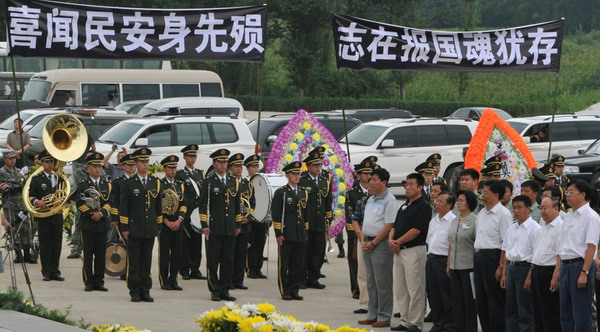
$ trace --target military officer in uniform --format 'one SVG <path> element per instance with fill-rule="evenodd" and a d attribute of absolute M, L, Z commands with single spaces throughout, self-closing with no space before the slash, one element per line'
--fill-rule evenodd
<path fill-rule="evenodd" d="M 565 157 L 561 155 L 553 155 L 553 156 L 550 161 L 550 163 L 554 170 L 554 174 L 555 174 L 557 180 L 555 185 L 559 186 L 563 188 L 563 191 L 566 191 L 566 188 L 569 182 L 568 178 L 564 175 Z"/>
<path fill-rule="evenodd" d="M 121 162 L 124 172 L 124 174 L 112 180 L 111 203 L 111 221 L 112 227 L 118 228 L 120 229 L 119 217 L 119 212 L 120 198 L 121 190 L 126 180 L 130 178 L 135 175 L 136 169 L 133 158 L 131 154 L 127 154 L 121 157 Z M 126 271 L 120 276 L 121 280 L 126 280 Z"/>
<path fill-rule="evenodd" d="M 427 158 L 426 161 L 430 161 L 433 162 L 434 168 L 432 183 L 441 183 L 445 185 L 447 185 L 446 181 L 443 177 L 439 175 L 441 168 L 441 160 L 442 158 L 440 153 L 434 153 Z"/>
<path fill-rule="evenodd" d="M 127 283 L 132 302 L 155 302 L 150 295 L 152 284 L 151 276 L 152 254 L 155 238 L 162 220 L 161 184 L 159 179 L 148 174 L 149 166 L 149 158 L 152 152 L 147 148 L 142 148 L 133 152 L 137 174 L 126 180 L 121 189 L 119 211 L 121 228 L 124 237 L 128 240 Z"/>
<path fill-rule="evenodd" d="M 201 170 L 194 167 L 197 159 L 198 145 L 194 144 L 190 144 L 181 149 L 186 164 L 184 168 L 177 171 L 175 178 L 185 184 L 185 196 L 187 211 L 184 221 L 184 228 L 182 238 L 182 262 L 180 274 L 185 281 L 191 278 L 205 280 L 206 278 L 200 271 L 200 267 L 202 256 L 202 235 L 191 226 L 191 218 L 192 214 L 197 207 L 201 185 L 205 177 L 205 173 Z"/>
<path fill-rule="evenodd" d="M 239 184 L 239 192 L 241 196 L 241 206 L 240 210 L 241 214 L 241 226 L 239 234 L 236 237 L 232 280 L 231 289 L 247 289 L 243 282 L 245 273 L 248 247 L 248 235 L 251 228 L 249 222 L 253 217 L 254 209 L 256 205 L 252 183 L 246 178 L 242 178 L 244 155 L 240 153 L 236 153 L 229 158 L 228 167 L 231 174 L 235 177 Z"/>
<path fill-rule="evenodd" d="M 205 179 L 200 191 L 199 206 L 200 219 L 202 224 L 202 231 L 206 238 L 208 287 L 213 301 L 235 301 L 235 297 L 228 294 L 232 279 L 235 245 L 235 237 L 240 231 L 241 226 L 240 201 L 240 187 L 237 179 L 227 173 L 227 163 L 230 152 L 226 149 L 220 149 L 209 155 L 213 160 L 214 173 Z"/>
<path fill-rule="evenodd" d="M 299 294 L 300 283 L 305 271 L 303 270 L 307 237 L 307 231 L 309 227 L 309 223 L 306 218 L 309 209 L 308 202 L 309 193 L 299 185 L 302 162 L 297 161 L 289 164 L 283 168 L 289 183 L 275 191 L 272 203 L 272 213 L 273 225 L 278 246 L 278 282 L 279 290 L 283 300 L 304 300 Z"/>
<path fill-rule="evenodd" d="M 434 163 L 431 161 L 426 161 L 416 166 L 415 171 L 419 173 L 424 177 L 425 181 L 421 193 L 424 199 L 431 204 L 430 199 L 430 193 L 435 170 L 434 167 Z"/>
<path fill-rule="evenodd" d="M 500 165 L 500 171 L 502 166 L 502 165 L 500 156 L 493 156 L 489 158 L 484 162 L 481 172 L 480 170 L 480 173 L 481 177 L 478 186 L 478 191 L 480 194 L 483 189 L 483 184 L 487 181 L 493 179 L 500 179 L 500 174 L 499 172 L 497 177 L 494 177 L 490 176 L 489 171 L 493 170 L 495 165 Z"/>
<path fill-rule="evenodd" d="M 301 173 L 299 185 L 308 191 L 308 211 L 305 219 L 309 222 L 308 237 L 306 245 L 306 287 L 320 289 L 326 288 L 318 281 L 321 276 L 321 271 L 320 271 L 326 248 L 326 239 L 329 227 L 332 217 L 332 203 L 331 182 L 328 173 L 321 173 L 322 162 L 324 147 L 317 147 L 310 152 L 304 160 L 308 170 Z"/>
<path fill-rule="evenodd" d="M 111 215 L 110 198 L 112 187 L 111 183 L 104 179 L 100 178 L 104 156 L 100 153 L 96 152 L 92 152 L 86 159 L 86 166 L 88 173 L 88 177 L 81 180 L 77 185 L 76 206 L 80 213 L 81 241 L 83 249 L 83 280 L 86 292 L 95 290 L 104 291 L 108 290 L 104 285 L 105 263 L 107 234 Z"/>
<path fill-rule="evenodd" d="M 491 180 L 501 180 L 501 164 L 490 164 L 481 171 L 482 178 L 483 178 L 487 179 L 484 181 Z"/>
<path fill-rule="evenodd" d="M 37 218 L 38 224 L 38 231 L 43 280 L 48 281 L 53 280 L 64 281 L 59 268 L 59 264 L 62 245 L 62 239 L 63 221 L 62 212 L 44 218 Z M 32 204 L 41 209 L 47 209 L 46 203 L 41 199 L 47 195 L 54 194 L 57 186 L 61 184 L 64 180 L 62 177 L 58 177 L 54 172 L 56 159 L 49 154 L 46 149 L 39 154 L 39 158 L 42 163 L 43 171 L 32 178 L 28 195 Z"/>
<path fill-rule="evenodd" d="M 162 218 L 163 222 L 159 234 L 159 279 L 162 290 L 182 290 L 177 281 L 177 274 L 179 273 L 181 265 L 181 254 L 183 230 L 184 226 L 183 221 L 187 213 L 187 208 L 185 199 L 185 194 L 184 183 L 179 180 L 175 179 L 179 158 L 173 154 L 164 158 L 161 162 L 165 176 L 161 181 L 161 197 L 165 196 L 170 198 L 162 200 Z M 165 192 L 170 189 L 176 194 L 174 196 L 166 195 Z"/>
<path fill-rule="evenodd" d="M 263 264 L 263 254 L 269 228 L 269 223 L 265 222 L 260 222 L 253 217 L 250 219 L 250 231 L 248 237 L 248 242 L 249 244 L 247 256 L 247 267 L 248 277 L 254 279 L 260 278 L 264 279 L 268 278 L 261 271 Z M 248 174 L 247 179 L 251 185 L 250 179 L 259 171 L 260 156 L 256 154 L 244 159 L 244 165 Z M 252 187 L 252 196 L 255 202 L 254 187 Z"/>

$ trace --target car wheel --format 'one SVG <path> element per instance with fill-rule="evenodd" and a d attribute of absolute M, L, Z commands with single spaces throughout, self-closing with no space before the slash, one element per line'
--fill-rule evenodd
<path fill-rule="evenodd" d="M 594 173 L 590 182 L 591 187 L 597 190 L 600 190 L 600 172 L 595 172 L 597 173 Z"/>

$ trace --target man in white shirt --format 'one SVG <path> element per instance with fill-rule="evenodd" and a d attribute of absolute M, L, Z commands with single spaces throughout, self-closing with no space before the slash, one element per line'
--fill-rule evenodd
<path fill-rule="evenodd" d="M 533 218 L 529 215 L 532 203 L 530 198 L 525 195 L 517 195 L 513 200 L 513 211 L 516 222 L 510 225 L 506 233 L 506 237 L 501 249 L 505 253 L 506 261 L 503 271 L 501 286 L 506 289 L 506 331 L 533 331 L 533 312 L 531 295 L 530 290 L 530 283 L 526 282 L 530 272 L 530 264 L 533 253 L 533 249 L 534 241 L 541 227 Z"/>
<path fill-rule="evenodd" d="M 573 209 L 565 216 L 559 240 L 559 254 L 561 261 L 559 283 L 560 303 L 560 319 L 562 331 L 592 331 L 592 309 L 591 305 L 593 285 L 592 283 L 596 268 L 593 259 L 600 236 L 600 217 L 589 205 L 591 189 L 587 183 L 580 180 L 576 180 L 568 185 L 566 193 L 568 203 Z"/>
<path fill-rule="evenodd" d="M 500 200 L 504 195 L 505 187 L 497 180 L 487 180 L 484 185 L 482 193 L 482 199 L 485 206 L 477 215 L 476 239 L 474 245 L 475 250 L 474 259 L 474 269 L 477 311 L 483 332 L 499 331 L 505 332 L 505 292 L 500 286 L 505 258 L 501 249 L 507 230 L 513 219 L 511 213 L 502 204 Z"/>
<path fill-rule="evenodd" d="M 533 302 L 533 308 L 534 324 L 536 331 L 549 332 L 555 331 L 560 324 L 560 312 L 558 287 L 558 283 L 560 267 L 560 260 L 558 256 L 558 240 L 563 222 L 560 216 L 560 202 L 558 198 L 550 196 L 542 199 L 540 206 L 543 223 L 534 243 L 534 250 L 532 260 L 530 277 Z"/>
<path fill-rule="evenodd" d="M 456 331 L 453 321 L 452 304 L 450 290 L 450 279 L 446 271 L 447 259 L 449 242 L 448 237 L 449 228 L 455 216 L 451 211 L 454 206 L 456 198 L 452 193 L 445 191 L 440 193 L 434 201 L 434 206 L 437 213 L 430 221 L 426 241 L 428 250 L 428 256 L 426 264 L 426 278 L 427 296 L 431 309 L 433 324 L 432 331 Z"/>

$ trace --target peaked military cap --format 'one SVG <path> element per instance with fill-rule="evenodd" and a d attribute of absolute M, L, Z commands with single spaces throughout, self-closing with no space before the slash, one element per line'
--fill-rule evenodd
<path fill-rule="evenodd" d="M 550 162 L 552 165 L 557 166 L 564 166 L 565 164 L 565 157 L 561 155 L 557 155 L 551 159 Z"/>
<path fill-rule="evenodd" d="M 38 158 L 41 161 L 52 161 L 56 160 L 47 150 L 43 150 L 45 151 L 40 152 Z"/>
<path fill-rule="evenodd" d="M 244 160 L 244 166 L 248 167 L 251 166 L 258 166 L 261 159 L 259 155 L 257 154 L 255 154 L 250 156 Z"/>
<path fill-rule="evenodd" d="M 416 172 L 423 173 L 433 173 L 434 171 L 434 165 L 432 161 L 425 161 L 417 166 L 415 169 Z"/>
<path fill-rule="evenodd" d="M 135 161 L 144 161 L 149 160 L 149 156 L 153 153 L 152 152 L 149 148 L 142 148 L 137 150 L 132 153 L 132 156 Z"/>
<path fill-rule="evenodd" d="M 484 162 L 484 165 L 487 166 L 496 164 L 500 164 L 501 162 L 501 157 L 499 156 L 495 156 L 491 157 Z"/>
<path fill-rule="evenodd" d="M 491 164 L 484 168 L 481 172 L 482 175 L 489 176 L 498 176 L 501 174 L 501 170 L 502 166 L 499 164 Z"/>
<path fill-rule="evenodd" d="M 532 178 L 536 180 L 543 181 L 545 181 L 543 182 L 550 180 L 537 168 L 532 168 Z"/>
<path fill-rule="evenodd" d="M 365 173 L 370 174 L 372 171 L 375 164 L 367 158 L 368 159 L 363 160 L 360 164 L 356 165 L 355 166 L 354 168 L 357 173 Z"/>
<path fill-rule="evenodd" d="M 214 160 L 212 161 L 227 161 L 230 153 L 230 151 L 226 149 L 219 149 L 215 151 L 209 156 Z"/>
<path fill-rule="evenodd" d="M 289 173 L 300 173 L 302 165 L 302 163 L 298 161 L 296 161 L 287 165 L 282 169 L 286 174 Z"/>
<path fill-rule="evenodd" d="M 91 152 L 86 158 L 86 164 L 98 165 L 102 165 L 103 159 L 104 159 L 104 155 L 95 151 L 91 151 Z"/>
<path fill-rule="evenodd" d="M 428 161 L 432 161 L 437 164 L 441 163 L 441 154 L 437 153 L 435 153 L 431 155 L 425 160 Z"/>
<path fill-rule="evenodd" d="M 120 161 L 122 164 L 129 165 L 133 165 L 134 161 L 132 154 L 127 154 L 123 156 L 122 156 Z"/>
<path fill-rule="evenodd" d="M 308 165 L 319 164 L 320 164 L 325 150 L 323 147 L 320 146 L 316 148 L 309 152 L 308 156 L 302 161 Z"/>
<path fill-rule="evenodd" d="M 376 156 L 370 156 L 366 158 L 360 163 L 362 164 L 363 162 L 370 161 L 374 166 L 377 163 L 378 159 Z"/>
<path fill-rule="evenodd" d="M 196 156 L 197 154 L 198 149 L 198 145 L 194 144 L 190 144 L 179 150 L 185 155 Z"/>
<path fill-rule="evenodd" d="M 548 178 L 556 178 L 556 176 L 554 172 L 554 167 L 551 166 L 551 164 L 547 164 L 543 167 L 539 169 L 542 173 L 542 174 Z"/>
<path fill-rule="evenodd" d="M 234 165 L 242 165 L 244 160 L 244 155 L 240 153 L 232 154 L 228 161 L 228 164 L 229 166 Z"/>
<path fill-rule="evenodd" d="M 3 158 L 16 158 L 16 155 L 14 151 L 12 150 L 4 150 L 3 153 Z"/>
<path fill-rule="evenodd" d="M 164 167 L 177 167 L 179 159 L 177 156 L 173 155 L 170 155 L 161 160 L 161 165 Z"/>

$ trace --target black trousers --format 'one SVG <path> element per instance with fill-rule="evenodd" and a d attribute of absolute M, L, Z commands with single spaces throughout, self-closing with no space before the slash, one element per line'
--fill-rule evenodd
<path fill-rule="evenodd" d="M 547 267 L 534 267 L 531 272 L 531 282 L 533 306 L 534 331 L 539 332 L 549 332 L 556 331 L 560 325 L 560 300 L 558 291 L 552 292 L 549 290 L 555 266 L 549 266 Z"/>
<path fill-rule="evenodd" d="M 246 267 L 248 247 L 248 233 L 240 232 L 235 238 L 235 245 L 234 260 L 232 280 L 232 284 L 243 284 Z"/>
<path fill-rule="evenodd" d="M 321 274 L 321 268 L 324 259 L 326 246 L 325 231 L 308 231 L 308 240 L 306 244 L 306 271 L 307 281 L 309 284 L 318 282 Z"/>
<path fill-rule="evenodd" d="M 251 230 L 248 234 L 248 241 L 249 245 L 247 255 L 247 263 L 248 273 L 255 273 L 261 271 L 263 264 L 263 254 L 265 246 L 269 228 L 269 223 L 250 222 Z"/>
<path fill-rule="evenodd" d="M 505 332 L 505 315 L 506 293 L 500 286 L 499 281 L 496 281 L 495 272 L 499 265 L 500 254 L 500 250 L 486 250 L 474 253 L 474 264 L 477 312 L 483 332 Z"/>
<path fill-rule="evenodd" d="M 303 269 L 306 246 L 306 242 L 295 242 L 283 241 L 282 245 L 278 247 L 278 282 L 279 290 L 281 295 L 290 295 L 294 293 L 298 293 L 301 279 L 304 275 L 304 271 Z"/>
<path fill-rule="evenodd" d="M 426 283 L 427 297 L 431 310 L 433 326 L 430 331 L 435 332 L 457 331 L 453 321 L 452 305 L 451 296 L 450 279 L 446 273 L 447 256 L 429 256 L 426 262 Z"/>
<path fill-rule="evenodd" d="M 148 294 L 152 286 L 151 272 L 152 254 L 155 238 L 135 238 L 130 236 L 128 242 L 128 248 L 127 252 L 128 256 L 127 277 L 127 285 L 131 295 L 137 295 Z"/>
<path fill-rule="evenodd" d="M 83 249 L 83 266 L 82 271 L 84 284 L 94 286 L 103 286 L 104 284 L 105 265 L 107 237 L 107 232 L 94 232 L 82 230 L 80 235 Z"/>
<path fill-rule="evenodd" d="M 206 242 L 206 250 L 208 286 L 210 292 L 221 294 L 221 295 L 228 294 L 232 279 L 235 245 L 235 236 L 222 236 L 210 234 L 208 239 Z"/>
<path fill-rule="evenodd" d="M 478 332 L 477 321 L 476 302 L 473 293 L 470 274 L 475 270 L 472 269 L 468 269 L 464 270 L 451 270 L 450 285 L 454 323 L 458 330 L 462 332 Z"/>
<path fill-rule="evenodd" d="M 354 297 L 354 294 L 359 295 L 360 293 L 357 280 L 358 267 L 357 252 L 357 242 L 358 240 L 353 230 L 349 230 L 351 231 L 346 231 L 347 235 L 347 258 L 349 269 L 350 283 L 351 293 Z"/>
<path fill-rule="evenodd" d="M 179 272 L 181 265 L 181 243 L 183 235 L 183 231 L 181 230 L 176 231 L 166 230 L 163 228 L 159 235 L 159 281 L 161 286 L 166 285 L 177 285 L 177 273 Z"/>
<path fill-rule="evenodd" d="M 182 245 L 181 254 L 181 266 L 180 271 L 182 275 L 189 274 L 200 274 L 200 267 L 202 256 L 202 234 L 196 232 L 192 228 L 189 220 L 186 221 L 184 221 L 185 228 L 182 235 L 181 247 Z"/>
<path fill-rule="evenodd" d="M 61 273 L 59 269 L 60 256 L 62 247 L 62 237 L 63 227 L 62 223 L 57 223 L 53 221 L 46 221 L 41 218 L 38 222 L 38 231 L 40 251 L 40 256 L 42 275 L 48 277 L 53 277 L 60 276 Z"/>

